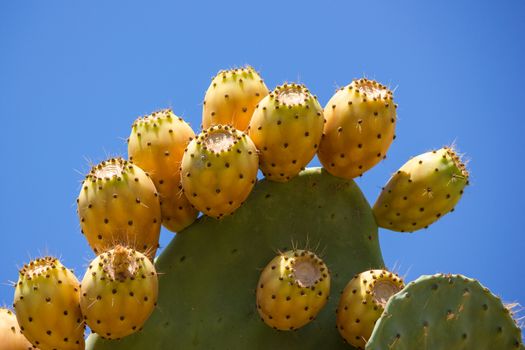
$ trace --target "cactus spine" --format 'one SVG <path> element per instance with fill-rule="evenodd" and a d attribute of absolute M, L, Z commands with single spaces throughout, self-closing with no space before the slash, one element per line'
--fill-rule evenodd
<path fill-rule="evenodd" d="M 137 119 L 133 124 L 128 143 L 128 154 L 131 161 L 149 174 L 159 192 L 162 218 L 162 224 L 168 229 L 174 232 L 182 230 L 195 220 L 198 213 L 190 204 L 182 192 L 179 169 L 184 150 L 195 135 L 191 128 L 182 118 L 175 116 L 171 109 L 165 109 Z"/>
<path fill-rule="evenodd" d="M 0 308 L 0 350 L 27 350 L 36 349 L 25 337 L 21 332 L 18 322 L 15 315 L 11 310 L 4 308 Z"/>
<path fill-rule="evenodd" d="M 251 67 L 246 67 L 241 69 L 224 70 L 219 72 L 213 79 L 209 87 L 206 92 L 203 104 L 202 126 L 203 130 L 215 125 L 229 125 L 239 130 L 243 131 L 247 128 L 256 105 L 260 100 L 268 94 L 268 90 L 262 79 L 256 71 Z"/>
<path fill-rule="evenodd" d="M 82 231 L 96 254 L 100 254 L 118 244 L 130 245 L 142 252 L 146 252 L 148 256 L 153 257 L 157 249 L 160 232 L 161 217 L 159 199 L 154 183 L 144 171 L 135 165 L 121 158 L 112 158 L 93 167 L 84 180 L 77 202 Z"/>
<path fill-rule="evenodd" d="M 344 339 L 353 346 L 359 349 L 364 349 L 377 320 L 381 315 L 386 304 L 390 297 L 402 289 L 404 286 L 402 279 L 394 273 L 384 270 L 369 270 L 356 275 L 346 286 L 341 296 L 337 310 L 337 328 Z"/>
<path fill-rule="evenodd" d="M 209 216 L 220 218 L 233 212 L 245 201 L 255 184 L 258 168 L 258 159 L 256 147 L 247 135 L 231 127 L 219 125 L 205 130 L 190 142 L 182 160 L 181 173 L 184 192 L 190 202 L 199 210 Z"/>
<path fill-rule="evenodd" d="M 45 257 L 31 261 L 20 270 L 19 279 L 15 288 L 14 305 L 18 322 L 23 333 L 30 342 L 42 350 L 52 350 L 56 349 L 67 350 L 79 350 L 84 349 L 84 327 L 79 302 L 80 296 L 79 292 L 80 286 L 74 274 L 60 263 L 58 259 L 51 257 Z"/>
<path fill-rule="evenodd" d="M 396 118 L 396 106 L 393 100 L 393 94 L 388 88 L 372 80 L 364 79 L 355 80 L 349 85 L 337 91 L 327 104 L 324 111 L 325 122 L 323 136 L 318 152 L 319 159 L 328 172 L 336 176 L 350 179 L 361 175 L 375 165 L 386 156 L 387 151 L 394 137 Z"/>
<path fill-rule="evenodd" d="M 411 232 L 430 225 L 448 212 L 452 211 L 462 195 L 465 187 L 468 183 L 469 174 L 465 165 L 461 162 L 460 158 L 452 148 L 445 147 L 440 149 L 422 154 L 411 159 L 400 168 L 390 179 L 383 189 L 375 203 L 373 209 L 378 225 L 391 230 L 405 232 Z"/>
<path fill-rule="evenodd" d="M 122 246 L 116 246 L 115 248 L 100 255 L 91 262 L 82 281 L 80 304 L 85 321 L 92 331 L 105 338 L 112 339 L 121 338 L 140 330 L 154 309 L 157 300 L 158 288 L 157 274 L 153 265 L 147 257 L 139 252 Z"/>
<path fill-rule="evenodd" d="M 258 283 L 256 296 L 258 312 L 264 322 L 268 325 L 279 330 L 292 330 L 300 328 L 314 319 L 327 302 L 330 291 L 330 277 L 328 269 L 322 260 L 313 253 L 305 250 L 292 250 L 280 254 L 273 259 L 262 272 Z"/>
<path fill-rule="evenodd" d="M 311 95 L 305 86 L 296 84 L 284 84 L 262 99 L 257 106 L 250 122 L 249 134 L 260 153 L 260 166 L 263 173 L 269 180 L 284 182 L 297 175 L 311 160 L 314 156 L 320 143 L 323 130 L 323 111 L 315 96 Z"/>

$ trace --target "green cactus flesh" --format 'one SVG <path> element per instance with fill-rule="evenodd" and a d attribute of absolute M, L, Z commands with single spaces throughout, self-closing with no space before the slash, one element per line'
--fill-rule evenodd
<path fill-rule="evenodd" d="M 203 216 L 176 236 L 155 262 L 159 276 L 159 299 L 157 308 L 145 325 L 143 331 L 119 341 L 105 340 L 93 335 L 89 337 L 87 350 L 182 349 L 321 349 L 351 349 L 338 334 L 335 325 L 338 294 L 355 274 L 368 269 L 384 267 L 378 240 L 377 229 L 370 206 L 354 181 L 334 177 L 320 169 L 308 169 L 287 183 L 280 183 L 264 180 L 258 183 L 243 206 L 233 214 L 219 221 Z M 261 271 L 279 250 L 285 251 L 294 247 L 307 248 L 319 254 L 331 272 L 331 298 L 313 321 L 297 331 L 276 331 L 260 320 L 255 301 L 256 288 Z"/>
<path fill-rule="evenodd" d="M 397 350 L 429 349 L 436 350 L 454 349 L 471 350 L 491 349 L 508 350 L 522 348 L 521 333 L 510 312 L 497 297 L 475 280 L 459 275 L 439 275 L 423 276 L 407 285 L 404 289 L 391 298 L 376 325 L 366 348 L 368 350 L 382 350 L 386 349 Z"/>

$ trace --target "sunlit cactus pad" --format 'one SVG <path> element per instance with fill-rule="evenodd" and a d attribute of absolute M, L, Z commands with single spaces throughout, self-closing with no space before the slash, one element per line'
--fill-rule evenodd
<path fill-rule="evenodd" d="M 336 311 L 339 294 L 350 279 L 359 272 L 384 266 L 379 246 L 376 224 L 370 206 L 354 181 L 335 177 L 320 169 L 308 169 L 287 183 L 278 183 L 265 180 L 258 182 L 246 203 L 233 214 L 219 221 L 208 217 L 202 217 L 174 238 L 157 260 L 156 265 L 159 274 L 160 288 L 158 307 L 141 332 L 119 341 L 107 341 L 94 336 L 89 337 L 87 350 L 183 349 L 351 349 L 339 335 L 335 327 Z M 277 331 L 265 325 L 258 315 L 255 299 L 255 293 L 259 276 L 262 270 L 278 251 L 295 248 L 308 248 L 320 255 L 330 270 L 332 285 L 331 297 L 316 319 L 297 331 Z"/>
<path fill-rule="evenodd" d="M 423 276 L 407 285 L 404 289 L 390 299 L 380 319 L 378 320 L 366 349 L 371 350 L 407 350 L 422 349 L 443 350 L 448 349 L 475 350 L 507 350 L 523 348 L 520 330 L 513 319 L 510 311 L 499 299 L 477 281 L 460 275 L 449 275 L 439 274 L 431 276 Z"/>

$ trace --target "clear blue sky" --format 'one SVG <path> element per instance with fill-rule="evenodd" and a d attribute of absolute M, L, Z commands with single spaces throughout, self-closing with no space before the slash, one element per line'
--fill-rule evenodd
<path fill-rule="evenodd" d="M 411 156 L 455 141 L 470 161 L 471 183 L 456 210 L 428 229 L 412 235 L 380 231 L 384 260 L 411 280 L 420 275 L 440 272 L 461 273 L 478 279 L 507 301 L 525 302 L 523 251 L 525 241 L 523 224 L 525 189 L 523 182 L 525 134 L 525 2 L 521 1 L 415 1 L 268 1 L 256 3 L 241 1 L 185 2 L 165 1 L 4 1 L 0 2 L 0 179 L 2 199 L 0 203 L 0 303 L 12 304 L 12 291 L 7 282 L 17 279 L 17 266 L 42 253 L 56 254 L 79 275 L 93 255 L 80 232 L 74 204 L 84 172 L 89 169 L 87 160 L 100 161 L 110 155 L 126 155 L 125 140 L 135 117 L 169 105 L 196 129 L 200 126 L 201 102 L 210 79 L 219 69 L 250 64 L 259 70 L 270 88 L 287 81 L 304 82 L 325 104 L 336 88 L 364 75 L 394 87 L 399 117 L 397 135 L 386 160 L 357 181 L 372 204 L 390 174 Z M 162 245 L 166 245 L 173 234 L 162 232 Z"/>

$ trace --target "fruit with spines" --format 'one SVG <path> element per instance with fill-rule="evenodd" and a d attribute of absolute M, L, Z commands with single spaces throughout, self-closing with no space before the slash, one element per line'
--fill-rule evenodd
<path fill-rule="evenodd" d="M 258 160 L 257 149 L 251 140 L 246 134 L 227 125 L 217 125 L 203 131 L 189 143 L 182 160 L 181 171 L 182 184 L 185 195 L 195 208 L 209 216 L 217 218 L 221 218 L 234 212 L 246 199 L 250 193 L 255 183 L 258 169 Z"/>
<path fill-rule="evenodd" d="M 397 274 L 384 270 L 369 270 L 356 275 L 346 286 L 341 296 L 337 310 L 337 328 L 342 337 L 350 344 L 358 349 L 364 349 L 367 342 L 373 330 L 375 324 L 381 315 L 386 304 L 391 296 L 400 291 L 405 286 L 402 280 Z"/>
<path fill-rule="evenodd" d="M 302 327 L 313 320 L 325 305 L 329 297 L 330 291 L 330 273 L 324 262 L 314 253 L 310 251 L 297 249 L 284 252 L 273 258 L 264 269 L 261 274 L 257 287 L 256 298 L 257 308 L 260 316 L 267 325 L 279 330 L 294 330 Z"/>
<path fill-rule="evenodd" d="M 396 106 L 393 100 L 393 94 L 387 87 L 373 80 L 365 79 L 357 79 L 347 86 L 338 90 L 325 106 L 324 113 L 325 122 L 323 135 L 318 152 L 319 159 L 328 172 L 336 176 L 349 179 L 360 176 L 384 158 L 395 136 L 396 116 Z"/>
<path fill-rule="evenodd" d="M 270 180 L 282 182 L 288 181 L 299 173 L 311 160 L 314 156 L 320 143 L 324 125 L 323 110 L 315 96 L 311 95 L 308 89 L 303 85 L 290 83 L 279 86 L 259 102 L 250 121 L 249 135 L 259 151 L 260 167 L 264 175 Z"/>
<path fill-rule="evenodd" d="M 32 261 L 24 266 L 20 271 L 18 280 L 15 290 L 13 305 L 20 328 L 26 338 L 35 346 L 42 350 L 79 350 L 84 349 L 84 327 L 80 306 L 80 285 L 74 273 L 61 264 L 59 260 L 53 257 L 44 257 Z"/>
<path fill-rule="evenodd" d="M 92 331 L 107 339 L 117 339 L 127 336 L 140 330 L 155 308 L 158 294 L 158 282 L 157 273 L 149 258 L 136 250 L 117 245 L 115 248 L 100 255 L 91 262 L 82 280 L 80 304 L 85 321 Z"/>
<path fill-rule="evenodd" d="M 117 244 L 127 245 L 147 254 L 150 258 L 155 256 L 159 240 L 161 220 L 160 204 L 157 191 L 151 178 L 139 167 L 121 158 L 112 158 L 94 166 L 84 180 L 77 201 L 78 212 L 82 231 L 95 253 L 99 254 L 110 249 Z"/>
<path fill-rule="evenodd" d="M 25 337 L 21 332 L 18 322 L 14 313 L 10 310 L 6 308 L 0 308 L 0 350 L 29 350 L 36 349 Z"/>
<path fill-rule="evenodd" d="M 502 303 L 501 299 L 494 295 L 477 281 L 461 275 L 452 275 L 439 274 L 431 276 L 422 276 L 410 283 L 402 290 L 391 298 L 387 304 L 383 313 L 377 322 L 366 348 L 368 350 L 456 349 L 473 350 L 485 349 L 518 350 L 524 347 L 520 330 L 512 316 L 512 312 Z"/>
<path fill-rule="evenodd" d="M 206 129 L 212 126 L 219 125 L 229 125 L 239 130 L 244 131 L 247 129 L 255 107 L 259 101 L 269 93 L 268 89 L 259 74 L 251 67 L 248 66 L 244 68 L 225 70 L 220 71 L 213 79 L 209 87 L 206 92 L 203 104 L 202 123 L 202 128 Z"/>
<path fill-rule="evenodd" d="M 444 215 L 453 210 L 461 197 L 465 187 L 469 181 L 469 173 L 459 156 L 452 147 L 444 147 L 438 150 L 424 153 L 409 160 L 393 175 L 383 189 L 373 207 L 373 211 L 379 226 L 396 231 L 409 232 L 424 228 L 436 221 Z"/>
<path fill-rule="evenodd" d="M 180 231 L 192 223 L 197 217 L 198 211 L 194 209 L 182 192 L 179 169 L 184 151 L 188 144 L 195 136 L 190 126 L 181 118 L 176 116 L 171 109 L 165 109 L 137 119 L 133 124 L 130 136 L 128 140 L 128 154 L 131 161 L 149 174 L 157 189 L 160 197 L 160 204 L 163 226 L 174 232 Z"/>
<path fill-rule="evenodd" d="M 160 275 L 158 310 L 153 313 L 142 331 L 118 341 L 105 340 L 94 334 L 88 341 L 87 350 L 163 350 L 167 348 L 203 350 L 214 349 L 265 349 L 314 350 L 325 349 L 336 350 L 353 349 L 343 341 L 335 327 L 335 312 L 338 302 L 333 291 L 340 291 L 355 274 L 371 268 L 383 268 L 376 224 L 368 202 L 354 181 L 332 176 L 321 168 L 305 170 L 288 182 L 280 183 L 265 179 L 258 181 L 244 204 L 235 212 L 219 221 L 206 217 L 201 217 L 183 231 L 177 234 L 156 260 L 156 267 Z M 286 251 L 298 246 L 309 251 L 322 252 L 322 259 L 330 269 L 332 295 L 314 321 L 294 331 L 276 331 L 260 320 L 255 300 L 258 281 L 262 270 L 275 255 L 275 250 Z"/>

